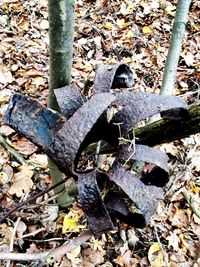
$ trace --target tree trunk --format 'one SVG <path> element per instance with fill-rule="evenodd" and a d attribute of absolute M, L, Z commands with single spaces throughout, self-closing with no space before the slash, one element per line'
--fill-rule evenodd
<path fill-rule="evenodd" d="M 71 78 L 72 57 L 73 53 L 73 45 L 74 27 L 75 5 L 75 0 L 48 0 L 49 27 L 50 58 L 50 75 L 49 86 L 48 107 L 57 111 L 60 111 L 54 94 L 54 89 L 69 85 Z M 56 194 L 62 192 L 57 199 L 59 205 L 64 206 L 70 204 L 74 199 L 69 197 L 66 191 L 63 191 L 65 188 L 63 184 L 54 190 Z M 58 169 L 54 163 L 49 159 L 49 165 L 50 173 L 52 180 L 53 185 L 63 179 L 63 175 Z"/>
<path fill-rule="evenodd" d="M 182 45 L 182 41 L 184 36 L 185 29 L 187 21 L 188 13 L 191 0 L 178 0 L 176 13 L 175 18 L 173 25 L 172 32 L 172 36 L 171 43 L 169 49 L 165 66 L 162 84 L 160 94 L 165 95 L 174 95 L 173 93 L 176 74 L 178 63 Z"/>

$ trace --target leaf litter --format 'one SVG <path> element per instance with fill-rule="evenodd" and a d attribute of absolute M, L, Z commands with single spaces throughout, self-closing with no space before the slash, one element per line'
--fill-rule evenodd
<path fill-rule="evenodd" d="M 79 68 L 73 67 L 73 77 L 77 82 L 78 88 L 86 91 L 90 97 L 91 92 L 86 85 L 93 80 L 94 72 L 98 65 L 103 63 L 110 64 L 117 63 L 119 59 L 127 62 L 130 68 L 135 71 L 133 89 L 142 92 L 146 91 L 154 93 L 160 85 L 162 70 L 162 65 L 165 59 L 165 54 L 169 41 L 169 32 L 174 13 L 174 4 L 168 1 L 160 5 L 159 1 L 150 1 L 151 5 L 145 1 L 135 1 L 134 3 L 113 1 L 107 7 L 104 2 L 104 9 L 99 9 L 101 0 L 94 3 L 78 1 L 77 6 L 77 17 L 80 27 L 76 27 L 75 40 L 75 62 L 80 56 L 82 64 Z M 8 32 L 3 32 L 3 45 L 0 52 L 5 55 L 6 68 L 12 71 L 13 80 L 6 84 L 0 84 L 2 90 L 6 88 L 11 91 L 23 92 L 36 98 L 44 105 L 47 94 L 47 49 L 48 45 L 47 38 L 47 31 L 40 29 L 41 22 L 47 18 L 46 1 L 31 2 L 2 4 L 5 16 L 9 17 L 12 11 L 12 25 L 15 35 L 9 33 L 10 28 L 6 21 Z M 195 199 L 199 200 L 198 173 L 199 175 L 198 165 L 194 162 L 198 162 L 198 145 L 199 139 L 198 135 L 172 144 L 180 151 L 176 157 L 172 157 L 169 150 L 171 176 L 168 188 L 166 199 L 160 202 L 158 209 L 158 216 L 154 219 L 158 227 L 159 234 L 166 243 L 168 237 L 175 228 L 179 243 L 176 238 L 173 252 L 163 245 L 165 250 L 168 254 L 168 259 L 171 264 L 180 266 L 183 261 L 187 262 L 188 266 L 198 266 L 198 250 L 199 222 L 192 213 L 190 208 L 181 196 L 181 188 L 186 186 Z M 198 83 L 198 76 L 195 65 L 197 61 L 197 35 L 191 35 L 197 31 L 195 24 L 198 20 L 195 12 L 198 8 L 198 3 L 193 3 L 186 35 L 187 39 L 183 47 L 184 51 L 179 72 L 178 70 L 177 80 L 185 82 L 191 86 L 183 87 L 177 84 L 177 94 L 191 90 L 195 90 Z M 111 236 L 107 234 L 106 239 L 102 238 L 102 247 L 112 255 L 109 260 L 112 265 L 117 255 L 127 256 L 119 262 L 121 267 L 128 262 L 131 267 L 134 263 L 147 264 L 147 253 L 151 242 L 157 242 L 153 229 L 148 226 L 145 233 L 136 230 L 140 240 L 139 250 L 128 253 L 121 253 L 118 245 L 121 241 L 117 233 L 112 234 L 116 247 L 109 251 L 108 246 Z M 26 75 L 30 69 L 41 71 L 38 76 L 43 75 L 44 84 L 34 84 L 34 74 Z M 183 222 L 182 229 L 177 225 L 173 226 L 169 220 L 170 212 L 172 217 L 178 216 L 177 220 Z M 120 20 L 124 16 L 126 22 L 116 25 L 112 19 L 114 13 Z M 82 48 L 78 51 L 78 40 L 83 37 L 83 31 L 85 36 L 86 42 Z M 17 13 L 23 10 L 19 29 L 15 26 L 18 22 Z M 41 183 L 49 184 L 49 178 L 45 180 L 37 181 L 36 186 L 40 188 Z M 143 27 L 150 27 L 152 33 L 143 33 Z M 112 28 L 104 28 L 106 21 L 110 21 Z M 17 62 L 10 60 L 7 53 L 11 53 Z M 11 166 L 15 172 L 15 162 L 11 157 Z M 31 21 L 27 23 L 26 11 L 31 17 Z M 3 158 L 5 159 L 10 157 L 5 150 Z M 194 101 L 194 97 L 187 97 L 188 102 Z M 190 219 L 190 223 L 183 219 L 185 215 Z M 188 55 L 188 47 L 192 52 L 193 57 Z M 13 43 L 18 45 L 18 51 L 14 49 Z M 187 244 L 191 245 L 191 254 L 187 248 Z M 173 194 L 173 202 L 170 207 L 169 204 Z M 120 227 L 130 228 L 122 223 Z M 93 50 L 93 58 L 88 52 Z M 3 203 L 8 202 L 4 195 Z M 191 170 L 186 166 L 190 166 L 193 161 Z M 176 212 L 177 208 L 184 211 Z M 47 172 L 44 168 L 40 172 Z M 27 27 L 32 30 L 27 32 Z M 18 39 L 18 31 L 21 33 Z M 37 59 L 40 52 L 40 60 Z M 187 64 L 191 64 L 189 70 Z M 131 18 L 134 13 L 135 19 Z M 153 14 L 149 18 L 148 14 Z M 23 58 L 27 59 L 25 63 Z"/>

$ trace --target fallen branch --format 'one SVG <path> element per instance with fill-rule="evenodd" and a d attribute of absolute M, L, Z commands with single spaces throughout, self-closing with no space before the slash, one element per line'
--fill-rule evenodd
<path fill-rule="evenodd" d="M 81 245 L 93 236 L 92 232 L 91 231 L 87 231 L 75 238 L 70 240 L 65 244 L 60 246 L 55 249 L 48 252 L 38 253 L 34 254 L 26 253 L 16 253 L 4 252 L 0 252 L 0 260 L 4 260 L 23 261 L 36 261 L 40 263 L 40 266 L 42 266 L 41 263 L 45 266 L 46 261 L 57 262 L 55 261 L 60 261 L 63 256 L 70 251 L 76 247 Z"/>
<path fill-rule="evenodd" d="M 196 104 L 191 106 L 190 106 L 189 110 L 188 115 L 183 118 L 180 120 L 165 120 L 163 119 L 152 123 L 143 127 L 135 129 L 135 133 L 136 139 L 138 143 L 146 144 L 152 146 L 164 143 L 169 142 L 183 138 L 188 137 L 193 134 L 199 133 L 200 131 L 200 102 Z"/>

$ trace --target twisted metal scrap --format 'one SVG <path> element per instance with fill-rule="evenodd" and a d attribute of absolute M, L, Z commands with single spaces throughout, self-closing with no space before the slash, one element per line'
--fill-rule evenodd
<path fill-rule="evenodd" d="M 168 96 L 165 97 L 152 94 L 127 92 L 121 93 L 111 93 L 110 89 L 114 88 L 132 86 L 133 82 L 132 72 L 126 64 L 119 64 L 114 66 L 101 66 L 97 72 L 95 80 L 95 94 L 87 101 L 76 88 L 71 86 L 55 89 L 55 93 L 61 111 L 64 116 L 41 105 L 36 101 L 30 99 L 24 95 L 16 94 L 12 97 L 4 119 L 5 123 L 11 126 L 26 137 L 44 150 L 64 173 L 76 177 L 78 181 L 79 198 L 91 229 L 95 235 L 99 235 L 106 231 L 113 230 L 114 226 L 111 218 L 117 217 L 137 227 L 144 227 L 149 218 L 155 211 L 157 201 L 163 197 L 163 192 L 162 188 L 168 180 L 168 176 L 167 157 L 161 152 L 153 149 L 146 146 L 138 145 L 133 149 L 126 145 L 119 147 L 115 162 L 106 175 L 109 180 L 117 185 L 122 189 L 121 193 L 116 193 L 110 192 L 105 199 L 105 205 L 101 197 L 97 181 L 97 176 L 101 176 L 98 170 L 83 174 L 77 173 L 77 164 L 80 154 L 86 146 L 95 140 L 99 140 L 104 139 L 112 143 L 117 143 L 121 134 L 125 134 L 136 125 L 139 121 L 144 119 L 157 113 L 163 112 L 171 116 L 175 114 L 174 120 L 180 112 L 187 109 L 186 105 L 180 98 Z M 141 180 L 132 173 L 124 168 L 124 166 L 119 162 L 125 160 L 140 160 L 157 166 L 157 173 L 156 179 L 152 180 L 150 175 L 147 180 L 144 176 Z M 129 204 L 132 200 L 141 213 L 135 214 L 130 208 Z M 118 125 L 120 125 L 120 134 Z"/>

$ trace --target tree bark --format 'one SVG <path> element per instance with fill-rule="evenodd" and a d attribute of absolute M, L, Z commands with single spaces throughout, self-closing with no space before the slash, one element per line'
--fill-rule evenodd
<path fill-rule="evenodd" d="M 182 41 L 184 36 L 185 29 L 187 21 L 188 13 L 191 1 L 192 0 L 178 0 L 176 13 L 175 18 L 173 25 L 172 32 L 172 38 L 170 46 L 168 52 L 167 59 L 165 65 L 164 73 L 163 78 L 160 94 L 165 95 L 174 95 L 173 93 L 176 75 L 177 68 L 180 54 L 182 45 Z"/>
<path fill-rule="evenodd" d="M 49 33 L 50 55 L 50 75 L 49 86 L 48 107 L 57 111 L 60 111 L 54 93 L 54 89 L 69 85 L 71 78 L 72 59 L 73 51 L 74 22 L 75 10 L 75 0 L 48 0 L 49 27 Z M 57 183 L 63 179 L 63 175 L 58 169 L 54 163 L 49 159 L 49 165 L 50 173 L 52 180 L 53 184 Z M 57 200 L 60 206 L 64 206 L 68 205 L 71 201 L 66 191 L 62 192 L 64 193 L 58 196 Z M 56 194 L 60 192 L 65 189 L 64 183 L 55 189 Z"/>

